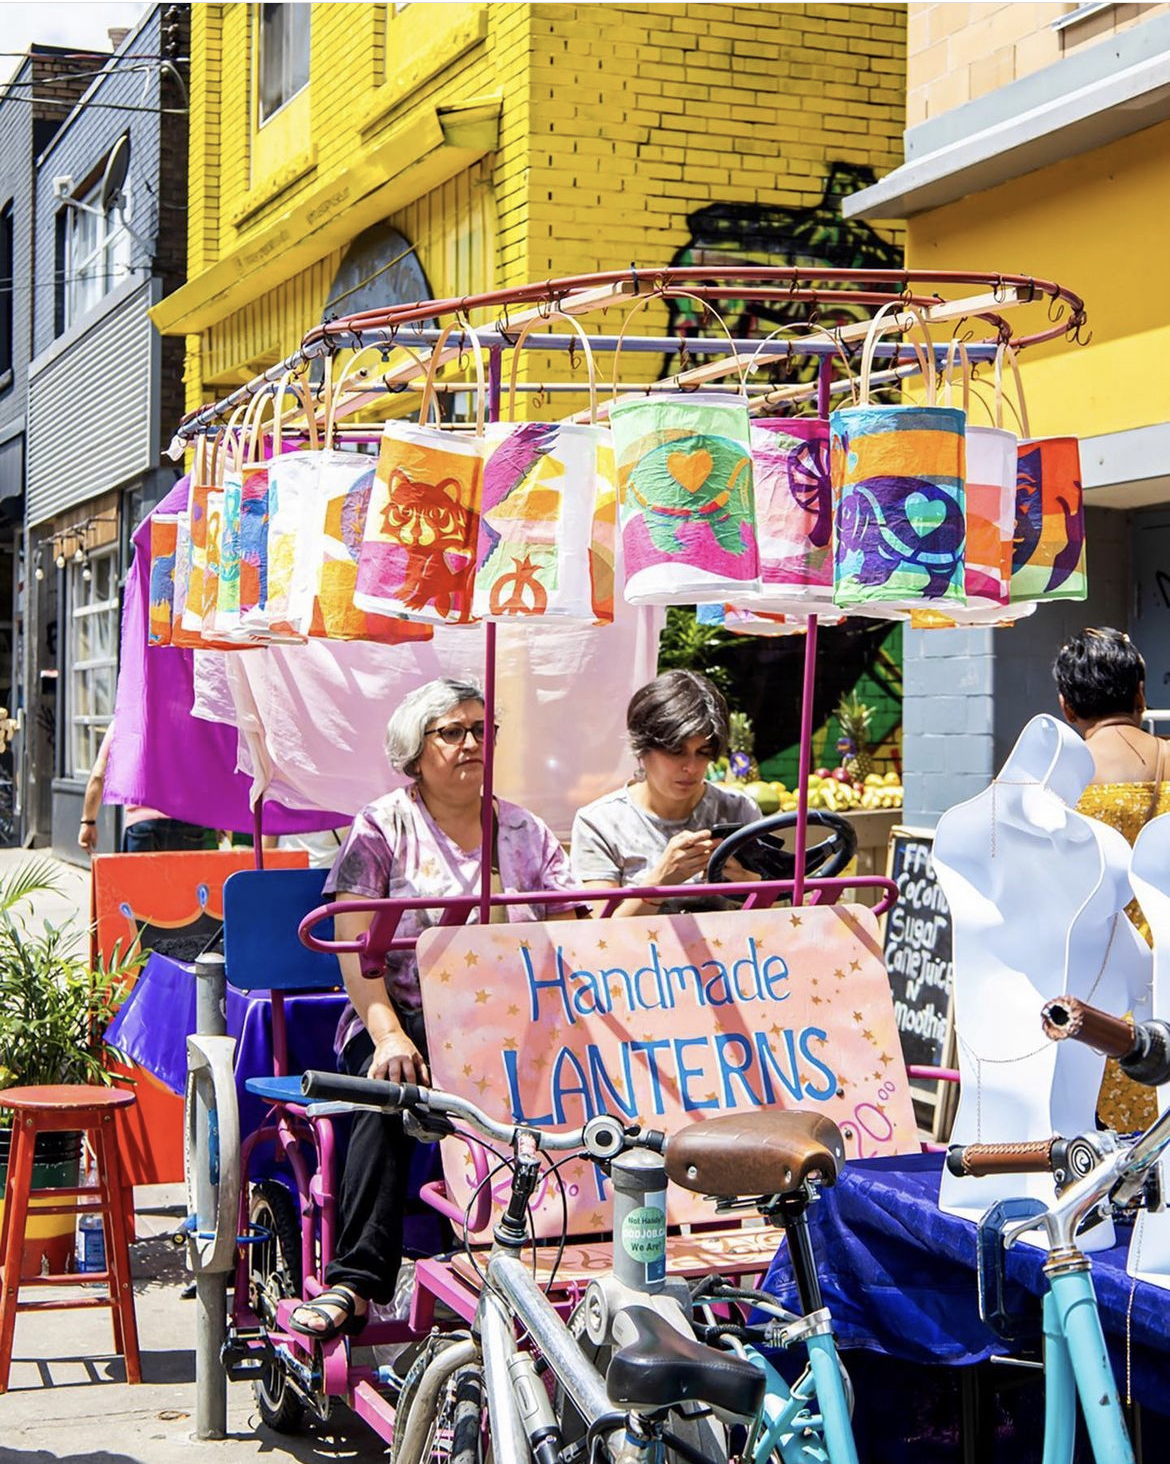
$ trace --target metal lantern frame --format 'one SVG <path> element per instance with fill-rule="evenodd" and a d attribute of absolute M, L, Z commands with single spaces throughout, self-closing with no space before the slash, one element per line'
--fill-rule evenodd
<path fill-rule="evenodd" d="M 488 353 L 488 420 L 499 421 L 505 356 L 514 351 L 579 351 L 579 334 L 530 333 L 524 328 L 568 315 L 575 319 L 681 297 L 699 306 L 706 327 L 726 302 L 785 309 L 793 318 L 773 338 L 738 338 L 703 331 L 668 336 L 589 333 L 591 350 L 635 360 L 648 354 L 681 355 L 684 369 L 657 381 L 614 380 L 614 395 L 636 392 L 704 390 L 741 371 L 747 356 L 753 367 L 811 359 L 816 365 L 814 380 L 763 386 L 750 402 L 753 411 L 781 412 L 811 400 L 825 417 L 833 394 L 849 384 L 849 367 L 879 310 L 890 338 L 876 347 L 888 366 L 873 382 L 893 386 L 921 369 L 917 351 L 898 340 L 918 318 L 941 333 L 933 348 L 939 361 L 957 338 L 972 362 L 990 362 L 1005 345 L 1018 352 L 1063 342 L 1085 345 L 1090 338 L 1084 301 L 1059 283 L 1024 275 L 958 271 L 809 269 L 710 262 L 695 266 L 611 271 L 556 278 L 499 291 L 398 305 L 333 319 L 312 328 L 287 358 L 223 398 L 183 417 L 170 448 L 176 459 L 199 438 L 218 435 L 240 410 L 323 361 L 327 376 L 338 353 L 374 348 L 382 363 L 344 375 L 329 405 L 335 424 L 421 386 L 421 377 L 465 358 L 473 315 L 475 339 Z M 405 908 L 444 906 L 443 923 L 463 923 L 474 910 L 486 922 L 493 906 L 529 902 L 530 892 L 492 895 L 491 858 L 496 660 L 496 625 L 484 625 L 485 718 L 482 879 L 477 897 L 366 902 L 355 908 L 378 910 L 373 924 L 358 943 L 320 945 L 311 927 L 343 906 L 313 913 L 302 926 L 303 938 L 322 949 L 357 951 L 370 974 L 379 969 L 384 951 L 414 944 L 395 932 Z M 816 880 L 806 874 L 808 796 L 818 620 L 809 616 L 804 652 L 793 879 L 738 886 L 745 908 L 765 908 L 784 895 L 795 905 L 836 901 L 849 887 L 879 890 L 878 914 L 889 906 L 897 888 L 884 875 Z M 548 904 L 595 903 L 606 917 L 631 895 L 658 899 L 677 890 L 649 888 L 542 893 Z M 323 418 L 326 392 L 303 390 L 288 397 L 289 424 Z M 582 392 L 580 382 L 527 382 L 547 409 L 561 392 Z M 835 309 L 855 316 L 846 323 L 825 324 L 820 316 Z M 261 865 L 262 806 L 256 806 L 256 864 Z M 728 886 L 689 886 L 688 893 L 726 893 Z M 445 394 L 469 390 L 467 381 L 443 381 Z M 370 424 L 337 430 L 371 437 Z M 1018 313 L 1023 328 L 1015 330 L 1005 315 Z M 438 362 L 419 356 L 438 345 Z M 404 347 L 407 360 L 390 359 Z"/>

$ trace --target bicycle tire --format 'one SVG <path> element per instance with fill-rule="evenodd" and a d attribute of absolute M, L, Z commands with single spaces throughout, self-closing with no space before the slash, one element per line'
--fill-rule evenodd
<path fill-rule="evenodd" d="M 481 1368 L 469 1366 L 460 1369 L 454 1374 L 451 1443 L 448 1459 L 450 1464 L 487 1464 L 487 1456 L 490 1450 L 486 1445 L 484 1395 L 484 1383 Z"/>
<path fill-rule="evenodd" d="M 275 1320 L 276 1302 L 302 1295 L 300 1225 L 296 1205 L 287 1188 L 277 1180 L 265 1180 L 253 1186 L 249 1202 L 250 1223 L 267 1231 L 270 1237 L 249 1247 L 249 1300 L 256 1315 L 265 1326 Z M 269 1342 L 265 1344 L 265 1365 L 253 1384 L 253 1395 L 264 1423 L 278 1433 L 291 1433 L 300 1430 L 306 1406 L 293 1387 Z"/>
<path fill-rule="evenodd" d="M 470 1409 L 471 1389 L 463 1375 L 473 1374 L 481 1378 L 480 1368 L 468 1366 L 456 1370 L 443 1390 L 419 1457 L 431 1464 L 455 1459 L 452 1453 L 455 1416 L 461 1401 L 465 1404 L 459 1418 L 466 1419 Z M 409 1418 L 423 1377 L 431 1362 L 439 1353 L 464 1338 L 433 1333 L 426 1339 L 410 1365 L 395 1403 L 396 1420 L 404 1421 Z M 391 1443 L 391 1462 L 396 1464 L 400 1457 L 400 1436 L 396 1431 Z M 465 1448 L 462 1464 L 485 1464 L 483 1453 L 467 1453 Z M 482 1379 L 480 1385 L 480 1414 L 482 1418 Z M 464 1384 L 462 1399 L 460 1392 L 461 1380 Z"/>

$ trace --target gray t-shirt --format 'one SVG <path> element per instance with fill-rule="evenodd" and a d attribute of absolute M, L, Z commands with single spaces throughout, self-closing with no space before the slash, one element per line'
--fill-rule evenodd
<path fill-rule="evenodd" d="M 581 884 L 602 881 L 624 887 L 641 886 L 660 859 L 670 839 L 683 830 L 710 829 L 719 824 L 745 824 L 763 817 L 755 801 L 740 791 L 709 782 L 692 814 L 685 820 L 664 820 L 642 808 L 631 798 L 631 785 L 626 785 L 598 799 L 579 810 L 574 819 L 571 838 L 571 861 L 575 880 Z M 666 912 L 695 908 L 699 902 L 666 900 L 661 907 Z M 704 882 L 700 872 L 689 883 Z M 714 902 L 721 908 L 726 902 Z"/>

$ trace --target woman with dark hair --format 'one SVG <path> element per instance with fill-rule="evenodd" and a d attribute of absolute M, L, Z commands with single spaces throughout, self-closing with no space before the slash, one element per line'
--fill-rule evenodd
<path fill-rule="evenodd" d="M 728 710 L 721 692 L 705 677 L 687 670 L 674 670 L 661 675 L 634 693 L 627 710 L 627 733 L 639 768 L 630 782 L 579 810 L 572 827 L 571 857 L 574 874 L 581 886 L 600 888 L 701 882 L 709 857 L 719 841 L 711 832 L 719 824 L 743 825 L 762 817 L 756 802 L 743 792 L 706 781 L 709 764 L 726 752 L 728 744 Z M 627 899 L 615 911 L 621 916 L 695 909 L 696 901 Z M 737 881 L 757 878 L 732 858 L 726 864 L 726 877 Z"/>
<path fill-rule="evenodd" d="M 1078 803 L 1078 811 L 1117 828 L 1132 846 L 1143 826 L 1157 815 L 1170 810 L 1170 796 L 1164 782 L 1165 743 L 1141 727 L 1145 709 L 1145 662 L 1127 634 L 1110 628 L 1089 628 L 1073 636 L 1060 650 L 1052 668 L 1065 718 L 1083 737 L 1094 760 L 1094 776 Z M 1156 1092 L 1132 1083 L 1111 1060 L 1107 1065 L 1097 1105 L 1099 1120 L 1122 1133 L 1148 1127 L 1157 1115 Z M 1126 908 L 1131 920 L 1150 944 L 1150 931 L 1136 899 Z"/>

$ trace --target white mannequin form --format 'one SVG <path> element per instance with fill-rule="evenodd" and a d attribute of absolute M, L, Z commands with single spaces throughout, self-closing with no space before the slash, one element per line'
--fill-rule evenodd
<path fill-rule="evenodd" d="M 1150 1007 L 1155 1014 L 1165 1014 L 1170 996 L 1170 815 L 1164 815 L 1150 821 L 1140 832 L 1134 846 L 1131 863 L 1131 882 L 1150 928 L 1154 943 Z M 1170 1210 L 1155 1214 L 1138 1213 L 1127 1261 L 1127 1269 L 1130 1275 L 1170 1289 Z M 1164 1112 L 1170 1102 L 1170 1084 L 1157 1089 L 1159 1114 Z M 1168 1181 L 1167 1164 L 1164 1159 L 1161 1164 L 1163 1188 Z M 1135 1011 L 1139 1021 L 1142 1013 Z"/>
<path fill-rule="evenodd" d="M 952 1142 L 1008 1143 L 1092 1130 L 1104 1059 L 1076 1043 L 1052 1044 L 1043 1036 L 1039 1014 L 1046 999 L 1062 994 L 1076 995 L 1112 1011 L 1125 1010 L 1149 991 L 1150 951 L 1123 911 L 1131 896 L 1128 876 L 1130 849 L 1121 833 L 1075 811 L 1074 804 L 1094 774 L 1093 758 L 1081 738 L 1055 718 L 1043 714 L 1027 723 L 998 778 L 984 792 L 946 812 L 936 830 L 932 859 L 952 915 L 954 963 L 954 1010 L 962 1085 Z M 1052 1180 L 1043 1174 L 958 1178 L 944 1171 L 939 1201 L 944 1210 L 975 1220 L 1000 1199 L 1024 1195 L 1050 1203 L 1054 1193 Z M 1112 1244 L 1112 1226 L 1101 1224 L 1083 1239 L 1087 1250 Z"/>

